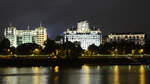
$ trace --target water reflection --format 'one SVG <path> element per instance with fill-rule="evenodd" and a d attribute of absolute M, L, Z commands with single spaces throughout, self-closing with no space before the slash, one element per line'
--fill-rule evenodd
<path fill-rule="evenodd" d="M 6 78 L 6 84 L 11 84 L 11 80 L 9 76 L 7 77 Z"/>
<path fill-rule="evenodd" d="M 54 83 L 55 84 L 59 84 L 59 74 L 55 74 L 53 79 Z M 59 72 L 59 66 L 55 66 L 54 68 L 54 72 L 57 73 Z"/>
<path fill-rule="evenodd" d="M 36 75 L 34 76 L 33 77 L 33 84 L 39 84 L 39 79 L 40 77 Z M 33 73 L 38 74 L 39 72 L 39 68 L 38 67 L 34 67 L 33 69 Z"/>
<path fill-rule="evenodd" d="M 130 73 L 131 69 L 131 65 L 128 66 L 128 70 Z"/>
<path fill-rule="evenodd" d="M 83 65 L 82 68 L 82 70 L 85 75 L 84 74 L 83 78 L 86 78 L 82 80 L 82 84 L 90 84 L 90 76 L 89 78 L 90 73 L 89 75 L 90 71 L 89 66 L 85 65 Z"/>
<path fill-rule="evenodd" d="M 32 67 L 18 68 L 14 67 L 6 68 L 0 68 L 0 84 L 149 84 L 150 82 L 149 78 L 150 78 L 149 73 L 150 75 L 149 69 L 149 65 L 145 65 L 135 66 L 131 65 L 123 66 L 114 65 L 116 66 L 92 66 L 84 65 L 81 67 L 61 67 L 57 66 L 49 67 Z"/>
<path fill-rule="evenodd" d="M 145 81 L 145 69 L 144 65 L 141 65 L 139 69 L 139 84 L 146 84 Z"/>
<path fill-rule="evenodd" d="M 148 65 L 146 67 L 148 72 L 150 70 L 150 66 Z"/>
<path fill-rule="evenodd" d="M 120 84 L 119 77 L 119 68 L 117 64 L 115 67 L 114 65 L 114 84 Z"/>
<path fill-rule="evenodd" d="M 6 84 L 17 84 L 18 81 L 18 77 L 17 76 L 11 77 L 12 76 L 7 76 L 6 79 Z M 10 73 L 16 73 L 18 71 L 17 68 L 11 68 L 13 69 L 10 68 L 5 69 L 8 71 L 3 73 L 5 73 L 9 72 Z M 4 78 L 4 80 L 5 80 L 5 79 Z M 15 81 L 12 81 L 13 80 Z"/>
<path fill-rule="evenodd" d="M 0 80 L 0 84 L 47 84 L 47 75 L 46 75 L 43 74 L 42 76 L 41 72 L 44 72 L 44 74 L 46 70 L 47 72 L 47 68 L 34 67 L 32 68 L 33 67 L 29 68 L 15 68 L 11 67 L 13 68 L 0 68 L 0 76 L 1 74 Z M 2 71 L 4 70 L 4 71 L 2 74 L 1 71 Z"/>
<path fill-rule="evenodd" d="M 100 70 L 100 66 L 97 66 L 97 70 L 99 71 Z"/>

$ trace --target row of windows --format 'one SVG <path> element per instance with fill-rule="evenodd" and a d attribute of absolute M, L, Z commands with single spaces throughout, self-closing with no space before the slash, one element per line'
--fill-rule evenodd
<path fill-rule="evenodd" d="M 100 36 L 65 36 L 68 38 L 100 38 Z"/>
<path fill-rule="evenodd" d="M 110 39 L 119 40 L 144 40 L 144 38 L 117 38 L 115 37 Z"/>
<path fill-rule="evenodd" d="M 91 38 L 93 39 L 86 38 L 82 39 L 84 38 L 68 38 L 68 40 L 101 40 L 98 38 Z"/>
<path fill-rule="evenodd" d="M 64 35 L 67 36 L 79 37 L 81 36 L 82 37 L 87 36 L 91 36 L 94 37 L 92 36 L 97 37 L 102 35 Z"/>
<path fill-rule="evenodd" d="M 143 39 L 111 39 L 109 40 L 118 41 L 125 40 L 132 41 L 136 41 L 145 40 Z"/>
<path fill-rule="evenodd" d="M 112 38 L 119 38 L 117 39 L 124 38 L 128 38 L 132 39 L 139 38 L 145 38 L 142 36 L 124 36 L 126 37 L 118 36 L 109 36 Z"/>

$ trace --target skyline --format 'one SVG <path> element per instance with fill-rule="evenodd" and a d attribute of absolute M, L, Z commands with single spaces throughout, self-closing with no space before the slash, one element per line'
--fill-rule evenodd
<path fill-rule="evenodd" d="M 31 24 L 33 25 L 29 24 L 31 25 L 27 24 L 25 24 L 19 25 L 21 24 L 15 25 L 11 22 L 10 23 L 4 26 L 3 27 L 5 28 L 1 29 L 3 31 L 0 31 L 1 32 L 0 35 L 4 35 L 4 30 L 9 27 L 15 27 L 19 30 L 32 30 L 36 29 L 36 28 L 41 26 L 47 28 L 44 23 L 43 25 L 41 21 L 39 24 L 33 24 L 35 25 Z M 62 31 L 54 37 L 51 37 L 51 36 L 50 32 L 47 32 L 48 36 L 48 38 L 55 39 L 56 37 L 61 35 L 65 33 L 63 32 L 67 30 L 68 29 L 72 29 L 70 30 L 74 29 L 72 30 L 77 29 L 77 24 L 78 23 L 81 21 L 85 21 L 90 22 L 86 20 L 80 20 L 80 21 L 76 23 L 76 25 L 70 26 L 71 27 L 66 27 L 64 31 Z M 131 31 L 127 32 L 121 31 L 123 32 L 114 32 L 106 31 L 104 35 L 103 31 L 102 30 L 102 32 L 104 36 L 106 36 L 112 33 L 117 33 L 115 34 L 119 33 L 123 34 L 124 33 L 143 33 L 147 35 L 149 35 L 145 32 L 140 32 L 142 31 L 137 32 L 133 31 L 134 32 Z M 97 29 L 103 30 L 101 29 L 103 29 L 103 24 L 102 24 L 98 26 L 91 25 L 89 22 L 90 25 L 89 26 L 90 29 L 94 29 L 92 28 Z"/>
<path fill-rule="evenodd" d="M 1 30 L 5 28 L 9 23 L 10 22 L 14 23 L 13 24 L 19 26 L 16 28 L 20 28 L 24 29 L 25 25 L 30 24 L 32 29 L 33 24 L 34 25 L 38 25 L 41 21 L 44 25 L 44 26 L 48 28 L 48 31 L 51 38 L 55 37 L 64 31 L 69 27 L 71 27 L 81 20 L 88 20 L 89 23 L 93 26 L 99 27 L 103 23 L 104 27 L 100 29 L 102 30 L 104 35 L 109 32 L 144 32 L 150 35 L 149 28 L 150 28 L 149 13 L 147 10 L 149 9 L 149 5 L 146 1 L 128 0 L 124 1 L 118 0 L 107 0 L 109 1 L 101 0 L 102 1 L 97 0 L 93 1 L 87 0 L 86 1 L 82 0 L 83 1 L 77 0 L 65 0 L 61 1 L 57 0 L 44 0 L 46 1 L 40 0 L 24 0 L 20 1 L 16 0 L 11 1 L 5 0 L 1 0 L 0 3 L 0 11 L 1 9 L 0 20 Z"/>

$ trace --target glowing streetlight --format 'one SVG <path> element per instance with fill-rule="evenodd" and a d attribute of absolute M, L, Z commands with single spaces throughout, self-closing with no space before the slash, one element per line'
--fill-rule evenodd
<path fill-rule="evenodd" d="M 33 51 L 34 54 L 39 54 L 40 52 L 41 51 L 37 48 L 36 47 Z"/>
<path fill-rule="evenodd" d="M 135 55 L 135 50 L 133 48 L 131 52 L 133 56 L 134 53 Z"/>
<path fill-rule="evenodd" d="M 140 49 L 139 52 L 139 54 L 142 54 L 144 51 L 144 49 Z"/>

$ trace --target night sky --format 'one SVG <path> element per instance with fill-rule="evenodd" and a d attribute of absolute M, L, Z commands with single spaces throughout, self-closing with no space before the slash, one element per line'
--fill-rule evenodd
<path fill-rule="evenodd" d="M 62 33 L 66 28 L 75 26 L 78 21 L 84 20 L 88 20 L 89 23 L 90 21 L 91 26 L 100 27 L 101 24 L 105 25 L 101 29 L 103 34 L 106 34 L 110 32 L 144 32 L 150 35 L 150 9 L 149 2 L 147 2 L 143 0 L 0 0 L 0 23 L 1 33 L 2 35 L 2 30 L 11 22 L 20 29 L 27 29 L 26 25 L 30 24 L 31 28 L 32 29 L 39 25 L 41 21 L 45 27 L 48 28 L 48 34 L 50 38 L 53 38 Z"/>

